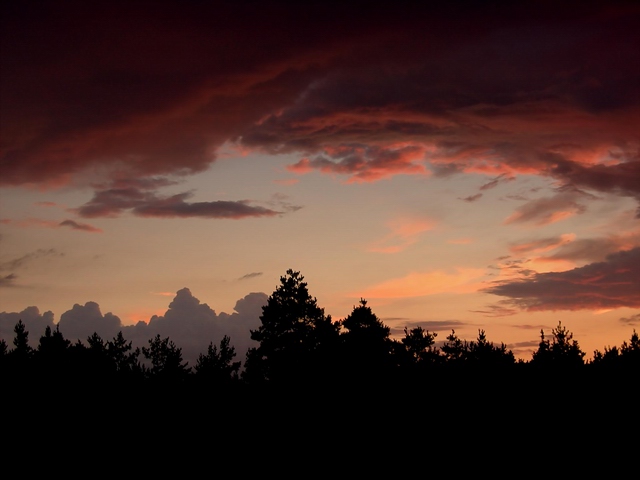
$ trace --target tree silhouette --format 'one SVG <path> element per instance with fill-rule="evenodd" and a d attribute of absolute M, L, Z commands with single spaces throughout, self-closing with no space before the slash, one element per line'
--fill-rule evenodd
<path fill-rule="evenodd" d="M 9 354 L 17 361 L 26 363 L 32 356 L 34 351 L 29 342 L 29 333 L 21 319 L 14 327 L 14 336 L 13 343 L 14 347 Z"/>
<path fill-rule="evenodd" d="M 148 377 L 155 379 L 167 381 L 178 381 L 185 380 L 190 373 L 190 369 L 187 364 L 183 360 L 181 348 L 179 348 L 167 337 L 162 339 L 158 333 L 154 338 L 148 341 L 150 347 L 142 347 L 142 352 L 145 358 L 149 360 L 151 364 L 150 368 L 145 370 Z"/>
<path fill-rule="evenodd" d="M 230 337 L 225 335 L 220 342 L 219 348 L 211 342 L 208 347 L 206 354 L 200 354 L 195 365 L 195 375 L 217 385 L 223 385 L 239 379 L 239 370 L 241 365 L 241 361 L 233 362 L 236 355 L 235 348 L 230 345 Z"/>
<path fill-rule="evenodd" d="M 438 333 L 425 331 L 420 325 L 409 330 L 405 326 L 404 331 L 405 336 L 402 338 L 401 342 L 404 346 L 410 362 L 412 364 L 424 366 L 426 364 L 432 364 L 437 363 L 440 359 L 440 352 L 435 346 L 435 339 Z"/>
<path fill-rule="evenodd" d="M 640 339 L 634 328 L 629 344 L 625 340 L 619 348 L 615 346 L 605 348 L 603 353 L 598 350 L 595 351 L 591 364 L 598 368 L 603 369 L 611 370 L 615 369 L 620 370 L 627 370 L 640 369 Z"/>
<path fill-rule="evenodd" d="M 348 368 L 358 375 L 381 374 L 385 370 L 392 366 L 393 342 L 390 338 L 390 329 L 373 313 L 366 300 L 361 299 L 359 305 L 354 307 L 351 313 L 339 323 L 342 328 L 340 335 L 342 350 L 342 357 L 346 363 L 342 368 Z"/>
<path fill-rule="evenodd" d="M 446 338 L 446 342 L 440 347 L 447 365 L 459 365 L 467 359 L 468 343 L 459 338 L 453 328 L 451 332 Z"/>
<path fill-rule="evenodd" d="M 339 325 L 333 323 L 330 316 L 325 316 L 324 310 L 317 305 L 317 300 L 309 294 L 304 278 L 299 272 L 290 269 L 280 279 L 280 284 L 268 299 L 267 304 L 262 307 L 261 324 L 257 330 L 251 330 L 251 338 L 259 343 L 259 347 L 254 347 L 248 350 L 243 376 L 246 380 L 254 382 L 261 379 L 272 380 L 295 379 L 299 381 L 317 373 L 327 367 L 327 363 L 337 347 L 339 332 Z"/>
<path fill-rule="evenodd" d="M 486 335 L 484 330 L 478 330 L 478 336 L 476 340 L 469 342 L 467 350 L 467 361 L 471 362 L 474 366 L 485 368 L 497 368 L 509 366 L 515 364 L 515 357 L 511 351 L 507 349 L 506 345 L 503 343 L 499 346 L 495 345 L 487 340 Z"/>
<path fill-rule="evenodd" d="M 532 357 L 531 364 L 538 367 L 569 368 L 574 368 L 584 365 L 584 359 L 585 353 L 581 350 L 577 341 L 573 339 L 573 334 L 559 322 L 557 327 L 551 330 L 552 336 L 551 340 L 545 338 L 543 329 L 541 332 L 541 338 L 538 349 L 533 353 Z"/>
<path fill-rule="evenodd" d="M 141 371 L 141 366 L 139 362 L 140 348 L 133 349 L 131 341 L 127 342 L 124 338 L 122 331 L 119 331 L 114 338 L 106 343 L 106 352 L 108 357 L 113 364 L 115 371 L 122 375 L 128 375 L 139 374 Z M 168 339 L 162 341 L 163 345 L 157 348 L 162 351 L 167 351 L 166 355 L 174 361 L 178 358 L 182 361 L 181 351 L 175 352 L 176 348 L 173 344 L 169 344 Z M 156 345 L 158 339 L 156 336 Z"/>

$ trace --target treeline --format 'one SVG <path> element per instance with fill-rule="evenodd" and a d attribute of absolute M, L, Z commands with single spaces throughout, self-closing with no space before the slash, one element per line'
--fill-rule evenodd
<path fill-rule="evenodd" d="M 54 383 L 58 386 L 102 386 L 115 382 L 121 386 L 197 386 L 214 387 L 220 392 L 234 392 L 249 388 L 281 386 L 338 386 L 342 388 L 397 385 L 419 386 L 429 382 L 454 383 L 462 380 L 479 382 L 508 381 L 522 383 L 558 379 L 575 382 L 616 377 L 638 378 L 640 371 L 640 341 L 636 331 L 619 347 L 607 347 L 588 358 L 571 333 L 560 322 L 547 337 L 542 330 L 540 342 L 529 361 L 518 360 L 504 344 L 493 344 L 481 329 L 472 341 L 463 340 L 452 330 L 442 345 L 436 346 L 437 334 L 419 327 L 404 330 L 404 337 L 399 340 L 390 338 L 390 328 L 379 319 L 363 299 L 346 318 L 336 322 L 318 306 L 299 272 L 288 270 L 264 307 L 259 328 L 251 331 L 251 338 L 258 343 L 247 352 L 244 362 L 238 360 L 230 338 L 226 335 L 218 344 L 210 343 L 206 352 L 202 352 L 193 367 L 183 360 L 181 349 L 169 338 L 153 337 L 143 348 L 136 348 L 120 333 L 111 339 L 103 339 L 96 332 L 83 342 L 71 343 L 59 329 L 48 327 L 35 348 L 30 346 L 29 334 L 21 320 L 16 324 L 12 346 L 0 339 L 0 370 L 4 381 Z"/>

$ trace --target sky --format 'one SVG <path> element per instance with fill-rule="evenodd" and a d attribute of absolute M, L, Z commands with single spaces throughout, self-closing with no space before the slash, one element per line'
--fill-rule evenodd
<path fill-rule="evenodd" d="M 8 1 L 2 2 L 0 101 L 0 336 L 11 346 L 14 325 L 22 319 L 35 342 L 48 326 L 58 325 L 65 338 L 82 339 L 97 331 L 106 341 L 122 330 L 125 338 L 143 345 L 156 334 L 173 339 L 193 367 L 198 353 L 229 335 L 241 361 L 252 342 L 249 332 L 259 326 L 261 309 L 288 269 L 301 272 L 317 302 L 334 321 L 346 317 L 362 297 L 398 339 L 406 328 L 421 326 L 442 342 L 451 331 L 470 341 L 483 329 L 489 341 L 506 344 L 518 358 L 529 360 L 544 330 L 547 337 L 560 322 L 571 331 L 587 357 L 628 340 L 640 324 L 640 5 L 630 1 L 553 2 L 549 1 L 319 2 L 189 1 Z"/>

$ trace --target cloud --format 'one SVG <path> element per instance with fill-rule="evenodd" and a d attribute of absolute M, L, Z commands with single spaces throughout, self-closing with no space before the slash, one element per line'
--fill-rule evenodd
<path fill-rule="evenodd" d="M 620 318 L 620 322 L 631 325 L 640 325 L 640 313 L 627 317 Z"/>
<path fill-rule="evenodd" d="M 14 328 L 21 319 L 24 324 L 26 329 L 29 333 L 29 341 L 32 346 L 36 346 L 40 337 L 44 334 L 47 326 L 54 328 L 54 317 L 52 311 L 47 311 L 41 314 L 38 308 L 34 306 L 30 306 L 19 312 L 0 312 L 0 338 L 4 339 L 10 349 L 13 348 Z"/>
<path fill-rule="evenodd" d="M 0 288 L 8 287 L 12 287 L 15 286 L 15 281 L 18 277 L 14 274 L 10 274 L 3 277 L 0 277 Z"/>
<path fill-rule="evenodd" d="M 522 243 L 512 244 L 509 248 L 512 253 L 517 254 L 540 253 L 556 249 L 564 245 L 575 242 L 576 238 L 576 234 L 564 234 L 557 237 L 549 237 L 542 239 L 537 239 Z"/>
<path fill-rule="evenodd" d="M 147 217 L 172 218 L 176 217 L 187 218 L 236 219 L 251 217 L 269 217 L 285 213 L 252 204 L 251 200 L 196 202 L 189 203 L 185 200 L 194 194 L 187 192 L 169 196 L 158 196 L 155 192 L 132 185 L 116 188 L 110 188 L 97 191 L 90 201 L 73 211 L 82 217 L 88 218 L 109 217 L 117 217 L 128 210 L 136 216 Z"/>
<path fill-rule="evenodd" d="M 504 174 L 502 174 L 488 182 L 484 184 L 480 187 L 480 190 L 483 191 L 495 188 L 498 184 L 507 181 L 511 181 L 515 179 L 512 177 L 508 177 Z"/>
<path fill-rule="evenodd" d="M 92 233 L 102 233 L 101 229 L 85 223 L 76 222 L 76 221 L 68 219 L 59 222 L 48 220 L 32 218 L 18 220 L 14 219 L 4 219 L 0 220 L 0 223 L 16 226 L 22 228 L 29 228 L 33 227 L 46 228 L 51 228 L 68 227 L 74 230 L 84 231 Z"/>
<path fill-rule="evenodd" d="M 390 319 L 382 318 L 383 322 L 386 322 L 390 320 L 396 320 L 392 322 L 397 325 L 391 328 L 392 336 L 400 337 L 404 337 L 404 330 L 405 326 L 409 330 L 417 327 L 421 327 L 426 331 L 432 332 L 450 331 L 453 329 L 461 328 L 468 324 L 457 320 L 442 320 L 420 321 L 411 321 L 404 323 L 397 321 L 403 319 Z"/>
<path fill-rule="evenodd" d="M 62 314 L 58 323 L 60 330 L 65 337 L 77 339 L 84 341 L 95 332 L 99 334 L 104 340 L 111 340 L 123 327 L 120 318 L 110 313 L 102 314 L 99 305 L 95 302 L 90 301 L 85 303 L 85 305 L 75 304 L 72 309 L 67 311 Z"/>
<path fill-rule="evenodd" d="M 40 2 L 36 5 L 12 5 L 2 17 L 3 56 L 2 92 L 2 117 L 13 120 L 4 126 L 0 159 L 0 185 L 36 186 L 87 185 L 98 170 L 104 178 L 190 175 L 207 169 L 227 142 L 270 153 L 296 153 L 300 159 L 289 168 L 297 174 L 313 170 L 345 178 L 347 182 L 371 182 L 402 175 L 481 173 L 506 179 L 521 174 L 544 175 L 567 185 L 640 198 L 639 173 L 640 76 L 638 15 L 640 7 L 629 1 L 595 2 L 577 10 L 570 5 L 540 6 L 538 2 L 501 3 L 488 10 L 476 2 L 406 2 L 393 12 L 383 4 L 341 4 L 338 15 L 332 2 L 267 2 L 263 4 L 193 2 L 185 9 L 179 1 L 167 0 L 149 10 L 145 2 Z M 246 204 L 188 203 L 179 196 L 153 199 L 140 213 L 162 216 L 201 216 L 269 214 L 249 209 Z M 119 214 L 117 207 L 101 205 L 107 214 Z M 120 201 L 132 200 L 121 192 Z M 490 189 L 496 179 L 482 186 Z"/>
<path fill-rule="evenodd" d="M 250 330 L 258 328 L 260 324 L 259 318 L 262 313 L 262 306 L 266 304 L 268 297 L 265 293 L 250 293 L 237 301 L 233 313 L 216 312 L 193 296 L 187 287 L 176 292 L 164 315 L 155 315 L 150 318 L 148 323 L 141 321 L 134 325 L 123 325 L 119 317 L 111 313 L 102 314 L 100 307 L 96 302 L 89 301 L 84 305 L 76 304 L 69 310 L 62 314 L 58 323 L 60 330 L 65 337 L 73 342 L 79 340 L 83 342 L 96 331 L 105 341 L 111 340 L 121 330 L 125 339 L 137 347 L 148 346 L 148 340 L 159 334 L 162 338 L 169 337 L 182 351 L 183 357 L 193 368 L 200 353 L 205 353 L 210 342 L 219 345 L 224 335 L 228 335 L 237 352 L 236 360 L 244 361 L 246 350 L 255 343 L 250 337 Z M 0 313 L 0 333 L 3 339 L 13 339 L 13 329 L 18 320 L 22 318 L 30 334 L 30 339 L 35 345 L 47 326 L 54 327 L 52 311 L 41 315 L 36 307 L 30 307 L 19 313 Z"/>
<path fill-rule="evenodd" d="M 503 304 L 496 304 L 492 305 L 488 305 L 485 310 L 471 310 L 471 312 L 476 313 L 480 313 L 488 317 L 497 317 L 510 316 L 515 314 L 519 312 L 519 310 L 511 307 L 511 308 Z"/>
<path fill-rule="evenodd" d="M 205 303 L 201 303 L 186 287 L 177 292 L 164 315 L 160 316 L 155 315 L 146 323 L 140 322 L 134 326 L 128 327 L 124 332 L 125 337 L 130 338 L 140 344 L 146 344 L 147 340 L 159 333 L 163 338 L 169 336 L 177 345 L 183 349 L 183 356 L 190 361 L 190 365 L 194 366 L 199 353 L 205 353 L 210 342 L 218 344 L 224 335 L 228 335 L 237 352 L 237 360 L 243 361 L 247 349 L 254 344 L 250 337 L 250 330 L 258 328 L 260 324 L 259 318 L 262 313 L 262 306 L 266 304 L 268 296 L 263 293 L 251 293 L 236 302 L 233 313 L 229 314 L 223 312 L 218 314 Z"/>
<path fill-rule="evenodd" d="M 542 226 L 560 221 L 578 214 L 585 213 L 586 207 L 578 202 L 575 193 L 561 193 L 552 197 L 542 198 L 528 202 L 521 206 L 508 218 L 504 222 L 505 224 L 522 223 L 531 223 L 537 226 Z"/>
<path fill-rule="evenodd" d="M 424 146 L 418 145 L 405 144 L 397 145 L 375 146 L 361 144 L 359 145 L 341 145 L 337 148 L 324 147 L 324 154 L 312 159 L 304 158 L 295 164 L 288 166 L 288 170 L 302 175 L 316 169 L 323 173 L 345 175 L 349 177 L 346 183 L 372 182 L 400 174 L 429 174 L 423 163 L 425 152 Z"/>
<path fill-rule="evenodd" d="M 85 223 L 80 223 L 73 220 L 68 219 L 63 221 L 58 225 L 62 226 L 66 226 L 71 228 L 71 229 L 90 232 L 95 233 L 101 233 L 102 231 L 101 229 Z"/>
<path fill-rule="evenodd" d="M 246 274 L 239 278 L 240 281 L 258 277 L 263 275 L 263 272 L 251 272 L 253 273 Z"/>
<path fill-rule="evenodd" d="M 388 222 L 387 226 L 392 232 L 374 243 L 367 249 L 372 252 L 387 253 L 398 253 L 404 250 L 411 245 L 415 244 L 422 234 L 434 228 L 435 224 L 432 220 L 422 219 L 401 218 Z"/>
<path fill-rule="evenodd" d="M 483 269 L 456 268 L 452 273 L 443 271 L 419 272 L 414 272 L 402 277 L 392 279 L 364 289 L 355 295 L 364 298 L 396 298 L 413 297 L 447 293 L 464 293 L 476 291 L 479 287 L 479 279 L 485 274 Z"/>
<path fill-rule="evenodd" d="M 526 279 L 500 282 L 482 291 L 492 294 L 507 297 L 506 303 L 515 307 L 529 311 L 581 310 L 581 309 L 596 310 L 620 308 L 625 307 L 640 308 L 640 246 L 632 249 L 616 252 L 608 255 L 605 261 L 593 263 L 563 272 L 536 273 Z"/>
<path fill-rule="evenodd" d="M 483 195 L 482 193 L 479 193 L 466 197 L 460 199 L 462 200 L 470 203 L 479 200 Z"/>
<path fill-rule="evenodd" d="M 0 264 L 0 272 L 5 271 L 10 271 L 13 273 L 6 275 L 0 279 L 0 287 L 11 287 L 16 286 L 15 282 L 18 276 L 13 272 L 28 269 L 33 263 L 37 263 L 52 257 L 58 257 L 64 255 L 55 249 L 51 248 L 52 249 L 39 249 L 35 251 L 10 260 L 4 261 Z"/>

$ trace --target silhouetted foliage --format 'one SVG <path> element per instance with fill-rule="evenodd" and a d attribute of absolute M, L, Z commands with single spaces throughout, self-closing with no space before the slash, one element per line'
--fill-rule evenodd
<path fill-rule="evenodd" d="M 605 347 L 604 354 L 597 349 L 590 364 L 599 369 L 615 370 L 627 372 L 635 369 L 640 371 L 640 339 L 634 328 L 629 344 L 625 340 L 619 348 L 615 346 L 611 347 Z"/>
<path fill-rule="evenodd" d="M 469 348 L 468 343 L 457 336 L 453 328 L 451 332 L 446 338 L 446 342 L 440 347 L 447 365 L 458 365 L 466 360 L 468 349 Z"/>
<path fill-rule="evenodd" d="M 142 352 L 145 358 L 149 360 L 152 365 L 144 370 L 148 377 L 163 380 L 178 381 L 186 379 L 191 370 L 183 360 L 182 352 L 169 337 L 163 338 L 158 334 L 153 338 L 148 341 L 150 347 L 142 347 Z"/>
<path fill-rule="evenodd" d="M 192 386 L 205 387 L 213 386 L 217 392 L 272 392 L 280 387 L 309 385 L 316 387 L 312 392 L 363 392 L 362 400 L 372 393 L 411 391 L 416 395 L 437 384 L 439 395 L 492 394 L 496 400 L 510 389 L 535 396 L 542 384 L 555 393 L 575 391 L 574 398 L 590 394 L 603 401 L 606 392 L 618 387 L 618 377 L 610 372 L 622 373 L 627 381 L 637 379 L 640 371 L 640 340 L 636 331 L 622 345 L 596 350 L 591 361 L 584 362 L 584 353 L 570 331 L 559 322 L 548 339 L 541 330 L 540 342 L 530 361 L 517 361 L 505 344 L 495 344 L 488 340 L 484 330 L 478 330 L 478 337 L 471 341 L 462 340 L 453 329 L 440 348 L 435 345 L 436 334 L 420 327 L 404 328 L 404 337 L 399 341 L 391 339 L 391 331 L 362 299 L 346 318 L 334 323 L 310 294 L 300 273 L 288 270 L 262 310 L 260 327 L 249 334 L 259 345 L 248 350 L 242 374 L 240 361 L 234 361 L 236 351 L 227 335 L 216 345 L 210 341 L 207 351 L 199 355 L 193 371 L 182 358 L 182 350 L 169 339 L 158 336 L 148 340 L 148 347 L 134 348 L 121 331 L 109 341 L 104 341 L 96 332 L 86 339 L 86 345 L 79 341 L 73 344 L 63 336 L 59 326 L 46 328 L 35 349 L 29 345 L 29 333 L 21 319 L 15 326 L 13 344 L 11 350 L 4 339 L 0 340 L 0 363 L 4 383 L 13 382 L 12 391 L 24 392 L 28 382 L 41 385 L 44 391 L 60 391 L 63 387 L 76 394 L 92 386 L 99 394 L 136 391 L 157 394 L 156 386 L 181 387 L 171 391 L 190 392 Z M 239 396 L 223 396 L 233 405 Z M 370 386 L 378 390 L 363 389 Z"/>
<path fill-rule="evenodd" d="M 441 358 L 440 352 L 435 346 L 435 339 L 438 333 L 425 331 L 420 325 L 410 330 L 404 327 L 404 336 L 401 341 L 404 346 L 410 363 L 423 366 L 426 364 L 436 364 Z"/>
<path fill-rule="evenodd" d="M 280 284 L 269 298 L 260 317 L 261 325 L 257 330 L 251 330 L 251 338 L 259 343 L 259 347 L 248 349 L 244 377 L 248 381 L 295 379 L 301 381 L 314 375 L 324 368 L 338 346 L 339 325 L 333 323 L 330 316 L 325 316 L 324 310 L 317 305 L 317 300 L 309 294 L 304 278 L 300 273 L 290 269 L 280 279 Z"/>
<path fill-rule="evenodd" d="M 122 375 L 133 375 L 141 373 L 141 366 L 138 359 L 140 354 L 140 348 L 133 349 L 131 341 L 127 342 L 124 338 L 121 330 L 112 339 L 106 343 L 106 353 L 116 372 Z M 173 356 L 177 356 L 181 359 L 181 351 L 174 353 L 175 347 L 172 343 L 166 342 L 166 349 L 170 350 L 169 354 Z"/>
<path fill-rule="evenodd" d="M 477 340 L 469 342 L 466 354 L 468 362 L 475 366 L 485 368 L 495 368 L 513 366 L 516 362 L 515 357 L 511 351 L 507 349 L 506 345 L 502 343 L 498 346 L 488 341 L 484 330 L 479 330 Z"/>
<path fill-rule="evenodd" d="M 390 338 L 390 328 L 383 323 L 372 311 L 365 300 L 361 299 L 359 305 L 354 307 L 351 313 L 339 323 L 342 328 L 340 335 L 342 350 L 343 368 L 349 369 L 352 374 L 361 375 L 381 374 L 385 370 L 393 366 L 393 342 Z"/>
<path fill-rule="evenodd" d="M 239 370 L 241 365 L 241 361 L 233 362 L 236 355 L 235 348 L 230 345 L 230 337 L 225 335 L 220 343 L 219 348 L 211 342 L 208 347 L 206 354 L 200 354 L 195 365 L 195 375 L 217 385 L 224 385 L 239 379 Z"/>
<path fill-rule="evenodd" d="M 531 364 L 536 367 L 571 368 L 582 366 L 584 362 L 583 358 L 586 354 L 580 348 L 578 342 L 573 339 L 573 334 L 570 332 L 559 322 L 557 327 L 551 330 L 552 336 L 551 340 L 545 338 L 544 331 L 541 329 L 541 339 L 538 348 L 533 354 Z"/>
<path fill-rule="evenodd" d="M 18 362 L 26 362 L 33 356 L 33 349 L 29 344 L 29 333 L 21 319 L 20 319 L 14 328 L 14 334 L 15 334 L 13 342 L 14 347 L 10 354 Z"/>

